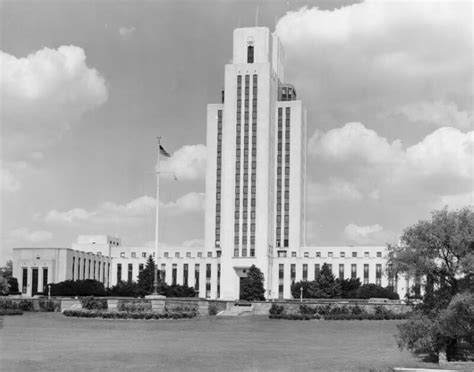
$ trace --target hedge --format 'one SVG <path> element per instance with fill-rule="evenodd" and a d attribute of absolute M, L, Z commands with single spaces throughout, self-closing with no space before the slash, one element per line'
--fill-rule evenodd
<path fill-rule="evenodd" d="M 0 309 L 0 316 L 9 315 L 22 315 L 23 313 L 23 311 L 19 309 Z"/>
<path fill-rule="evenodd" d="M 167 312 L 163 313 L 151 312 L 135 312 L 119 311 L 115 311 L 85 310 L 66 310 L 62 312 L 66 316 L 73 317 L 92 318 L 115 319 L 179 319 L 192 318 L 196 317 L 197 313 L 195 312 Z"/>

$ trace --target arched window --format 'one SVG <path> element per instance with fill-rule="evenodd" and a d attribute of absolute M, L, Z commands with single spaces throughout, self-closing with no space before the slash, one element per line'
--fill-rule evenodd
<path fill-rule="evenodd" d="M 251 45 L 248 46 L 247 55 L 247 63 L 253 63 L 254 61 L 254 47 Z"/>

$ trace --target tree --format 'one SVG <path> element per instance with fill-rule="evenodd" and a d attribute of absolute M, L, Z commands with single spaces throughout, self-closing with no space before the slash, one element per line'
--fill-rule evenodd
<path fill-rule="evenodd" d="M 292 296 L 295 298 L 300 298 L 300 288 L 303 287 L 303 298 L 335 298 L 340 297 L 341 293 L 340 285 L 339 281 L 336 281 L 334 276 L 331 271 L 328 264 L 324 263 L 321 269 L 314 281 L 305 281 L 294 283 L 292 284 L 291 289 Z"/>
<path fill-rule="evenodd" d="M 152 256 L 150 254 L 147 261 L 144 269 L 139 273 L 138 280 L 138 286 L 144 294 L 150 294 L 153 292 L 154 278 L 155 263 Z M 159 284 L 161 281 L 160 276 L 158 276 Z"/>
<path fill-rule="evenodd" d="M 358 291 L 361 286 L 361 283 L 359 278 L 351 278 L 349 279 L 336 279 L 340 286 L 341 292 L 341 297 L 344 298 L 357 298 Z"/>
<path fill-rule="evenodd" d="M 251 301 L 265 301 L 265 290 L 263 285 L 264 281 L 264 276 L 260 269 L 253 265 L 247 270 L 247 277 L 242 279 L 241 282 L 240 295 L 241 299 Z"/>
<path fill-rule="evenodd" d="M 469 287 L 469 279 L 474 272 L 474 211 L 469 208 L 464 208 L 458 211 L 449 211 L 445 208 L 432 213 L 431 221 L 421 221 L 405 230 L 398 245 L 389 245 L 389 259 L 388 264 L 394 272 L 403 273 L 411 277 L 420 276 L 426 278 L 424 303 L 431 307 L 446 308 L 453 296 Z"/>
<path fill-rule="evenodd" d="M 373 298 L 386 298 L 395 300 L 399 300 L 399 295 L 388 288 L 384 288 L 375 284 L 367 284 L 360 287 L 357 292 L 356 298 L 366 299 Z"/>
<path fill-rule="evenodd" d="M 473 325 L 472 310 L 474 300 L 471 281 L 474 271 L 474 212 L 469 208 L 453 211 L 445 209 L 432 212 L 431 221 L 421 221 L 405 230 L 398 245 L 389 245 L 389 264 L 394 272 L 405 274 L 411 277 L 425 278 L 421 282 L 425 289 L 422 305 L 416 307 L 408 323 L 399 326 L 398 344 L 400 348 L 406 348 L 416 354 L 437 354 L 441 350 L 446 350 L 448 360 L 456 357 L 461 339 L 465 340 L 472 350 L 474 346 L 472 337 L 467 337 L 462 329 L 467 329 L 472 334 Z M 457 318 L 469 320 L 458 322 Z"/>

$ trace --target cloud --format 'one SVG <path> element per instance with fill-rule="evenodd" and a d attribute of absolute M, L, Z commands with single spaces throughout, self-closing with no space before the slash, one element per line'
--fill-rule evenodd
<path fill-rule="evenodd" d="M 356 224 L 351 223 L 346 225 L 344 229 L 344 234 L 347 239 L 352 243 L 359 244 L 382 244 L 393 241 L 395 237 L 393 233 L 389 231 L 385 231 L 383 227 L 378 224 L 363 226 L 356 225 Z"/>
<path fill-rule="evenodd" d="M 464 133 L 457 129 L 446 127 L 438 129 L 410 147 L 404 148 L 400 141 L 390 142 L 372 130 L 365 128 L 361 123 L 348 123 L 344 127 L 332 129 L 325 133 L 317 131 L 310 139 L 310 153 L 320 171 L 316 193 L 326 200 L 334 198 L 348 198 L 354 200 L 361 200 L 363 196 L 378 200 L 383 196 L 399 194 L 407 199 L 429 195 L 433 198 L 438 198 L 448 195 L 464 193 L 472 191 L 472 176 L 474 172 L 474 132 Z M 322 170 L 329 169 L 326 175 Z"/>
<path fill-rule="evenodd" d="M 9 169 L 3 168 L 1 164 L 0 165 L 0 190 L 4 191 L 13 192 L 14 192 L 20 189 L 21 185 L 20 181 L 19 180 Z"/>
<path fill-rule="evenodd" d="M 48 231 L 42 230 L 31 231 L 30 229 L 23 227 L 11 231 L 9 235 L 10 240 L 15 242 L 34 243 L 40 243 L 48 241 L 52 239 L 52 233 Z"/>
<path fill-rule="evenodd" d="M 325 183 L 312 182 L 308 184 L 307 198 L 308 198 L 307 202 L 311 205 L 316 205 L 332 201 L 347 202 L 357 202 L 363 199 L 364 195 L 358 190 L 356 186 L 343 180 L 330 179 Z"/>
<path fill-rule="evenodd" d="M 143 220 L 150 219 L 156 211 L 156 199 L 149 196 L 142 196 L 124 204 L 119 204 L 112 202 L 105 202 L 100 204 L 97 208 L 88 211 L 82 208 L 75 208 L 65 211 L 52 210 L 43 215 L 38 218 L 48 223 L 69 225 L 73 224 L 86 222 L 92 224 L 97 224 L 101 225 L 108 224 L 128 224 L 139 225 Z M 165 213 L 177 214 L 202 211 L 204 207 L 204 193 L 189 192 L 175 201 L 167 202 L 160 202 L 160 212 Z"/>
<path fill-rule="evenodd" d="M 43 148 L 58 140 L 64 131 L 76 123 L 82 114 L 103 104 L 109 98 L 105 80 L 98 71 L 86 65 L 86 55 L 82 47 L 72 46 L 62 46 L 57 49 L 44 48 L 23 58 L 19 58 L 4 52 L 0 51 L 0 63 L 2 70 L 0 77 L 0 92 L 2 99 L 2 110 L 0 110 L 0 119 L 2 123 L 2 136 L 3 156 L 11 160 L 21 158 L 30 152 L 37 153 Z"/>
<path fill-rule="evenodd" d="M 420 122 L 429 124 L 433 126 L 441 127 L 448 126 L 466 130 L 474 127 L 474 116 L 469 112 L 460 110 L 454 102 L 445 102 L 438 100 L 440 101 L 422 101 L 401 106 L 384 115 L 394 115 L 398 114 L 404 116 L 413 122 Z"/>
<path fill-rule="evenodd" d="M 179 180 L 193 180 L 205 178 L 205 174 L 207 153 L 206 146 L 200 144 L 195 145 L 185 145 L 172 154 L 171 158 L 161 161 L 160 164 L 161 169 L 174 172 Z"/>
<path fill-rule="evenodd" d="M 472 35 L 472 2 L 426 1 L 387 1 L 368 0 L 332 10 L 324 10 L 316 8 L 303 8 L 297 11 L 289 12 L 279 20 L 276 30 L 285 48 L 286 81 L 295 83 L 299 94 L 309 109 L 313 122 L 345 122 L 387 111 L 400 112 L 401 108 L 413 119 L 433 120 L 437 126 L 454 125 L 450 123 L 439 123 L 441 115 L 430 112 L 432 108 L 441 109 L 448 115 L 465 122 L 462 112 L 467 112 L 468 117 L 472 117 L 473 84 L 472 61 L 473 40 Z M 415 102 L 431 102 L 431 109 L 422 103 L 418 109 L 406 108 Z"/>
<path fill-rule="evenodd" d="M 120 27 L 118 31 L 120 35 L 124 37 L 133 34 L 136 30 L 136 28 L 132 26 L 133 27 Z"/>

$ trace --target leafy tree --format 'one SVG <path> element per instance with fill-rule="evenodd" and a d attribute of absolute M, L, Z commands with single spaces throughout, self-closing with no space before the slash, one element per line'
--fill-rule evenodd
<path fill-rule="evenodd" d="M 247 277 L 242 279 L 241 282 L 240 295 L 241 299 L 251 301 L 261 301 L 265 300 L 264 293 L 265 295 L 265 290 L 263 284 L 264 280 L 264 276 L 260 269 L 253 265 L 247 270 Z"/>
<path fill-rule="evenodd" d="M 49 284 L 51 287 L 51 295 L 54 296 L 105 296 L 105 289 L 103 283 L 95 280 L 89 279 L 85 280 L 68 280 L 61 282 L 53 284 L 54 283 Z"/>
<path fill-rule="evenodd" d="M 107 296 L 128 297 L 141 297 L 146 294 L 135 281 L 119 281 L 116 285 L 112 287 L 107 290 Z"/>
<path fill-rule="evenodd" d="M 395 272 L 406 274 L 411 277 L 418 276 L 425 279 L 422 283 L 425 289 L 422 305 L 416 308 L 408 323 L 399 326 L 398 344 L 400 348 L 406 348 L 416 354 L 428 354 L 435 356 L 440 350 L 445 349 L 449 360 L 456 357 L 461 339 L 465 340 L 471 349 L 474 349 L 473 338 L 465 335 L 466 328 L 472 336 L 473 323 L 472 311 L 473 305 L 472 284 L 471 280 L 474 272 L 474 212 L 468 208 L 455 211 L 444 209 L 432 212 L 431 221 L 421 221 L 405 230 L 398 245 L 389 247 L 389 264 Z"/>
<path fill-rule="evenodd" d="M 16 278 L 14 277 L 9 277 L 8 280 L 9 290 L 9 294 L 17 294 L 21 293 L 19 291 L 18 282 Z"/>
<path fill-rule="evenodd" d="M 426 278 L 424 302 L 428 309 L 437 308 L 446 308 L 452 297 L 469 286 L 469 279 L 474 272 L 474 211 L 469 208 L 464 208 L 458 211 L 449 211 L 445 208 L 434 212 L 433 211 L 431 221 L 420 221 L 405 230 L 398 245 L 389 245 L 389 264 L 394 272 L 403 273 L 411 277 L 418 275 Z"/>

